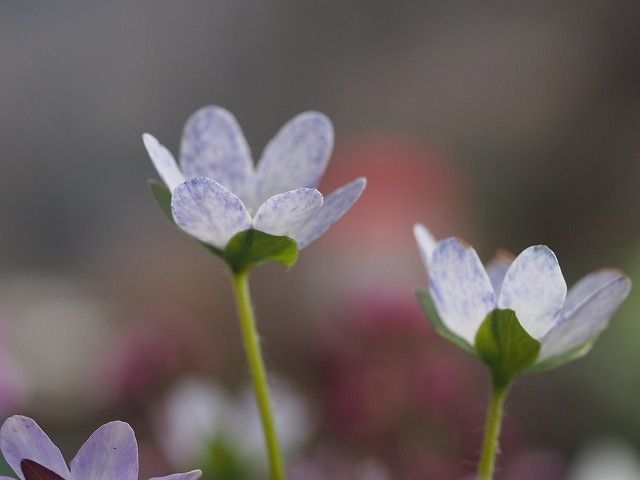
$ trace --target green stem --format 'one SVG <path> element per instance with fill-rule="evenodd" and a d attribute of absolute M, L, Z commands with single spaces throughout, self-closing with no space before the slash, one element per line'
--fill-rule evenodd
<path fill-rule="evenodd" d="M 487 412 L 482 450 L 478 466 L 478 480 L 493 480 L 496 456 L 499 452 L 499 438 L 502 420 L 505 399 L 507 395 L 508 385 L 502 386 L 496 386 L 495 383 L 492 387 L 491 398 Z"/>
<path fill-rule="evenodd" d="M 268 455 L 271 480 L 285 480 L 284 464 L 277 435 L 266 372 L 261 350 L 249 289 L 248 272 L 242 271 L 234 273 L 233 284 L 238 316 L 242 334 L 245 353 L 251 376 L 257 404 L 260 413 Z"/>

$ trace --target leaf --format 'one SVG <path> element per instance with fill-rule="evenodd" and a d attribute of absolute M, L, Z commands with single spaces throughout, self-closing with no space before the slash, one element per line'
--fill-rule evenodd
<path fill-rule="evenodd" d="M 26 480 L 64 480 L 64 478 L 59 475 L 51 470 L 30 459 L 23 459 L 20 463 L 20 467 L 25 479 Z"/>
<path fill-rule="evenodd" d="M 171 205 L 172 193 L 165 185 L 158 182 L 154 180 L 149 180 L 148 183 L 152 193 L 158 204 L 162 210 L 166 217 L 171 223 L 175 225 L 171 209 Z"/>
<path fill-rule="evenodd" d="M 218 479 L 231 480 L 244 480 L 250 478 L 250 470 L 246 464 L 231 447 L 222 439 L 216 439 L 207 445 L 205 456 L 201 464 L 204 479 L 214 480 Z"/>
<path fill-rule="evenodd" d="M 540 342 L 529 335 L 519 322 L 514 311 L 509 309 L 495 309 L 487 315 L 476 334 L 475 341 L 475 348 L 478 355 L 491 369 L 495 388 L 505 388 L 515 376 L 527 369 L 535 362 L 540 350 Z"/>
<path fill-rule="evenodd" d="M 542 360 L 534 364 L 529 370 L 532 372 L 542 372 L 553 369 L 564 364 L 582 357 L 588 353 L 594 345 L 596 338 L 591 338 L 582 344 L 566 352 L 556 356 Z"/>
<path fill-rule="evenodd" d="M 250 229 L 238 233 L 229 241 L 222 255 L 225 260 L 230 266 L 234 272 L 239 272 L 258 265 L 267 261 L 275 261 L 287 267 L 293 266 L 298 258 L 298 251 L 296 242 L 287 236 L 275 236 L 254 229 Z"/>
<path fill-rule="evenodd" d="M 437 333 L 442 337 L 470 353 L 475 354 L 473 347 L 468 342 L 451 331 L 448 328 L 441 319 L 438 314 L 429 292 L 424 289 L 416 289 L 415 293 L 429 322 Z"/>

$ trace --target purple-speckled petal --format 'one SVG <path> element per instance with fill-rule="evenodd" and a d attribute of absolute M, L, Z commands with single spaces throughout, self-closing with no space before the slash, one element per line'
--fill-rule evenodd
<path fill-rule="evenodd" d="M 454 333 L 474 345 L 476 332 L 486 317 L 495 307 L 495 295 L 489 278 L 477 254 L 473 248 L 458 238 L 451 237 L 440 242 L 433 253 L 429 266 L 429 288 L 437 310 L 444 324 Z"/>
<path fill-rule="evenodd" d="M 494 257 L 486 266 L 486 270 L 495 292 L 497 298 L 499 297 L 503 282 L 506 274 L 514 259 L 514 257 L 511 253 L 504 251 L 499 251 Z"/>
<path fill-rule="evenodd" d="M 186 232 L 199 240 L 219 248 L 223 249 L 227 243 L 236 233 L 251 228 L 252 224 L 251 217 L 240 199 L 224 187 L 209 178 L 196 177 L 181 184 L 174 190 L 171 204 L 172 214 L 177 225 Z"/>
<path fill-rule="evenodd" d="M 142 138 L 145 147 L 158 173 L 169 189 L 173 191 L 174 188 L 185 180 L 184 176 L 180 170 L 173 156 L 169 150 L 158 142 L 155 137 L 145 132 Z"/>
<path fill-rule="evenodd" d="M 0 480 L 16 480 L 15 478 L 6 476 L 0 476 Z"/>
<path fill-rule="evenodd" d="M 159 477 L 153 477 L 148 480 L 198 480 L 202 475 L 202 470 L 193 470 L 193 471 L 182 473 L 177 473 L 165 476 Z"/>
<path fill-rule="evenodd" d="M 103 425 L 96 430 L 82 446 L 70 464 L 71 470 L 71 480 L 137 480 L 138 472 L 138 448 L 133 430 L 126 422 L 114 421 Z"/>
<path fill-rule="evenodd" d="M 356 201 L 362 193 L 366 185 L 366 179 L 361 177 L 339 188 L 325 198 L 323 206 L 312 217 L 299 231 L 293 234 L 293 238 L 297 243 L 298 249 L 304 248 L 323 234 L 343 215 L 347 212 Z"/>
<path fill-rule="evenodd" d="M 65 478 L 69 478 L 69 470 L 60 451 L 51 441 L 44 431 L 39 427 L 35 421 L 27 417 L 17 415 L 8 418 L 0 429 L 0 449 L 6 461 L 20 479 L 25 480 L 20 464 L 23 459 L 29 459 L 34 461 Z"/>
<path fill-rule="evenodd" d="M 293 238 L 294 234 L 300 230 L 323 205 L 323 196 L 317 189 L 301 188 L 276 195 L 268 199 L 261 205 L 253 219 L 253 226 L 257 230 L 274 235 L 287 235 Z"/>
<path fill-rule="evenodd" d="M 333 147 L 334 135 L 332 124 L 324 114 L 318 112 L 308 111 L 298 115 L 284 125 L 266 147 L 257 166 L 257 173 L 256 184 L 257 196 L 254 201 L 259 203 L 276 194 L 303 187 L 310 188 L 316 188 L 325 170 Z"/>
<path fill-rule="evenodd" d="M 428 271 L 430 260 L 437 245 L 437 241 L 429 230 L 423 224 L 415 224 L 413 228 L 413 232 L 417 243 L 419 252 L 425 267 Z"/>
<path fill-rule="evenodd" d="M 547 247 L 543 245 L 538 245 L 527 248 L 513 261 L 506 274 L 503 282 L 498 301 L 499 308 L 514 310 L 519 321 L 524 329 L 534 338 L 541 339 L 555 324 L 566 297 L 567 287 L 555 254 Z"/>
<path fill-rule="evenodd" d="M 217 106 L 207 106 L 198 110 L 190 116 L 185 125 L 180 148 L 180 163 L 183 173 L 187 178 L 200 177 L 208 177 L 225 187 L 244 200 L 252 187 L 253 164 L 249 147 L 238 123 L 234 116 L 224 108 Z"/>
<path fill-rule="evenodd" d="M 563 316 L 557 325 L 552 328 L 542 340 L 541 344 L 540 361 L 565 353 L 580 345 L 603 330 L 607 325 L 611 317 L 629 294 L 631 287 L 631 280 L 621 272 L 614 270 L 604 270 L 587 276 L 582 280 L 592 285 L 599 284 L 594 290 L 589 287 L 590 293 L 580 301 L 573 303 L 572 308 L 563 312 Z"/>

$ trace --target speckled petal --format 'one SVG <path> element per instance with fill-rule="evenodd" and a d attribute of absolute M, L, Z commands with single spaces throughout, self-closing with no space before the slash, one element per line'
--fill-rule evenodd
<path fill-rule="evenodd" d="M 413 232 L 417 243 L 419 252 L 425 267 L 428 271 L 430 261 L 437 244 L 437 242 L 429 230 L 423 224 L 415 224 L 413 228 Z"/>
<path fill-rule="evenodd" d="M 496 296 L 499 296 L 505 276 L 514 259 L 514 256 L 508 252 L 504 251 L 499 251 L 494 257 L 486 266 L 486 270 L 492 284 Z"/>
<path fill-rule="evenodd" d="M 198 110 L 190 116 L 185 125 L 180 148 L 180 163 L 183 173 L 187 178 L 198 177 L 208 177 L 225 187 L 244 200 L 252 187 L 251 182 L 253 167 L 250 150 L 238 122 L 230 112 L 220 106 L 207 106 Z"/>
<path fill-rule="evenodd" d="M 451 331 L 464 339 L 472 345 L 475 343 L 475 337 L 477 330 L 489 312 L 495 308 L 495 295 L 488 276 L 475 250 L 469 245 L 457 238 L 449 238 L 440 242 L 433 253 L 429 267 L 429 288 L 437 310 L 442 320 Z"/>
<path fill-rule="evenodd" d="M 255 201 L 259 202 L 280 193 L 299 188 L 316 188 L 324 172 L 333 148 L 334 134 L 331 122 L 323 113 L 309 111 L 298 115 L 288 122 L 282 128 L 268 144 L 265 149 L 258 164 L 256 181 L 257 197 Z"/>
<path fill-rule="evenodd" d="M 366 179 L 361 177 L 337 189 L 324 199 L 324 204 L 300 230 L 294 234 L 293 238 L 297 241 L 298 249 L 304 248 L 323 234 L 343 215 L 348 211 L 361 195 L 366 185 Z"/>
<path fill-rule="evenodd" d="M 186 232 L 199 240 L 219 248 L 223 249 L 227 243 L 236 233 L 251 228 L 251 217 L 240 199 L 228 190 L 216 182 L 208 178 L 196 177 L 181 184 L 174 190 L 171 204 L 172 214 L 177 225 Z"/>
<path fill-rule="evenodd" d="M 71 462 L 71 480 L 138 480 L 138 444 L 133 430 L 128 423 L 118 421 L 106 423 L 92 433 Z"/>
<path fill-rule="evenodd" d="M 294 234 L 300 230 L 309 220 L 323 205 L 323 196 L 318 190 L 305 188 L 301 188 L 276 195 L 266 200 L 258 210 L 254 217 L 253 224 L 255 229 L 274 235 L 287 235 L 293 238 Z"/>
<path fill-rule="evenodd" d="M 202 470 L 193 470 L 193 471 L 182 473 L 177 473 L 165 476 L 159 477 L 153 477 L 148 480 L 198 480 L 202 475 Z"/>
<path fill-rule="evenodd" d="M 65 478 L 69 478 L 70 474 L 61 452 L 51 441 L 44 431 L 39 427 L 35 421 L 27 417 L 17 415 L 8 418 L 0 429 L 0 449 L 6 461 L 20 479 L 25 480 L 20 464 L 23 459 L 28 459 L 32 460 Z"/>
<path fill-rule="evenodd" d="M 557 320 L 557 315 L 564 303 L 567 290 L 566 284 L 556 257 L 552 250 L 542 244 L 525 249 L 513 262 L 505 275 L 498 301 L 499 308 L 514 310 L 519 321 L 525 330 L 534 338 L 541 339 L 555 324 Z"/>
<path fill-rule="evenodd" d="M 606 270 L 589 275 L 582 280 L 586 283 L 581 286 L 576 283 L 577 291 L 591 291 L 578 302 L 572 302 L 573 306 L 565 311 L 561 321 L 542 339 L 539 359 L 542 360 L 563 354 L 580 345 L 604 329 L 607 325 L 611 317 L 629 294 L 631 287 L 631 280 L 620 272 L 613 270 Z M 595 290 L 591 287 L 597 284 Z"/>
<path fill-rule="evenodd" d="M 174 157 L 168 149 L 158 142 L 156 138 L 150 134 L 145 133 L 142 138 L 145 147 L 158 173 L 169 189 L 173 191 L 178 184 L 183 183 L 185 179 L 176 162 Z"/>
<path fill-rule="evenodd" d="M 71 470 L 71 480 L 137 480 L 138 474 L 138 448 L 134 433 L 129 424 L 119 421 L 114 421 L 103 425 L 96 430 L 82 446 L 70 464 Z"/>

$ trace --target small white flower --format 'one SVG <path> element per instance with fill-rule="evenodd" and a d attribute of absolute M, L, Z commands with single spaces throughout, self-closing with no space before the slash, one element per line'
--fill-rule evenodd
<path fill-rule="evenodd" d="M 473 248 L 459 239 L 451 237 L 438 242 L 423 225 L 415 225 L 414 232 L 420 252 L 428 272 L 430 293 L 441 320 L 449 330 L 473 346 L 477 330 L 490 312 L 495 309 L 512 309 L 528 334 L 540 342 L 541 346 L 536 364 L 565 355 L 597 336 L 607 325 L 611 317 L 630 292 L 631 280 L 621 272 L 613 269 L 603 269 L 589 274 L 581 279 L 568 291 L 555 254 L 546 246 L 540 245 L 527 248 L 513 260 L 503 255 L 498 257 L 485 269 Z"/>
<path fill-rule="evenodd" d="M 264 451 L 264 443 L 259 414 L 251 387 L 245 387 L 238 397 L 234 397 L 228 390 L 221 385 L 194 378 L 187 378 L 177 385 L 169 394 L 165 401 L 163 410 L 158 421 L 158 431 L 160 442 L 170 461 L 176 466 L 195 465 L 202 460 L 209 443 L 223 437 L 243 458 L 255 462 L 263 461 Z M 275 422 L 280 434 L 281 446 L 285 453 L 289 454 L 294 452 L 307 440 L 313 429 L 313 421 L 306 402 L 290 385 L 277 376 L 270 381 L 275 413 Z"/>
<path fill-rule="evenodd" d="M 568 480 L 640 480 L 640 459 L 632 446 L 623 440 L 613 439 L 603 439 L 590 444 L 579 453 L 567 476 Z"/>
<path fill-rule="evenodd" d="M 324 114 L 309 111 L 300 114 L 285 124 L 265 148 L 258 163 L 254 166 L 249 147 L 234 116 L 222 107 L 206 106 L 195 112 L 186 122 L 181 141 L 179 167 L 171 153 L 150 134 L 143 134 L 144 144 L 160 176 L 172 192 L 171 210 L 176 224 L 187 233 L 201 241 L 222 249 L 236 233 L 252 228 L 273 235 L 285 235 L 295 240 L 299 249 L 304 248 L 325 232 L 353 205 L 364 189 L 366 182 L 364 178 L 359 178 L 338 189 L 325 198 L 316 188 L 326 168 L 333 146 L 334 135 L 331 122 Z"/>

